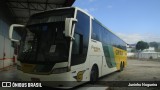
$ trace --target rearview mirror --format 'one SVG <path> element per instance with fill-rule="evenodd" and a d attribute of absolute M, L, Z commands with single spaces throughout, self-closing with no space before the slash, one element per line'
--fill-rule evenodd
<path fill-rule="evenodd" d="M 77 22 L 77 19 L 73 18 L 66 18 L 65 23 L 65 31 L 64 32 L 66 37 L 73 37 L 72 34 L 72 30 L 74 29 L 72 25 L 76 22 Z M 75 27 L 75 26 L 74 25 L 74 27 Z"/>
<path fill-rule="evenodd" d="M 16 24 L 12 24 L 9 29 L 9 38 L 10 40 L 15 42 L 19 42 L 19 40 L 13 39 L 13 38 L 12 35 L 13 37 L 13 32 L 14 28 L 19 27 L 24 27 L 24 25 Z"/>

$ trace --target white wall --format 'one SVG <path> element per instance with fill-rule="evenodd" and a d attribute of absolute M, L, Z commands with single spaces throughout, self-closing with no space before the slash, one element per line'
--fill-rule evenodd
<path fill-rule="evenodd" d="M 135 57 L 135 53 L 129 52 L 127 53 L 127 57 Z"/>
<path fill-rule="evenodd" d="M 10 59 L 13 58 L 13 52 L 14 50 L 12 46 L 11 48 L 11 42 L 8 37 L 9 34 L 8 33 L 9 29 L 8 31 L 10 24 L 13 24 L 11 23 L 16 22 L 16 18 L 13 18 L 12 14 L 13 15 L 10 11 L 8 7 L 7 9 L 6 6 L 7 5 L 0 3 L 0 69 L 2 68 L 13 64 L 13 60 Z M 5 58 L 8 58 L 4 60 L 3 59 L 4 56 L 3 55 L 4 51 L 6 55 Z M 15 34 L 16 36 L 18 35 L 16 34 Z"/>
<path fill-rule="evenodd" d="M 14 49 L 11 45 L 11 42 L 8 37 L 9 27 L 9 25 L 2 20 L 0 18 L 0 68 L 6 67 L 13 64 L 13 58 L 12 60 L 13 56 Z M 2 59 L 4 58 L 2 57 L 7 58 L 3 60 Z M 5 53 L 5 57 L 4 57 L 4 53 Z"/>
<path fill-rule="evenodd" d="M 158 58 L 158 54 L 160 53 L 139 53 L 138 55 L 138 52 L 136 56 L 139 58 L 144 59 L 150 59 L 151 56 L 152 58 L 153 59 L 157 59 Z"/>

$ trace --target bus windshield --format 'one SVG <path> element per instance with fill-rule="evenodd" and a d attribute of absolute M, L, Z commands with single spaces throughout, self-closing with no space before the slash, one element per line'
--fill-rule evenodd
<path fill-rule="evenodd" d="M 74 8 L 68 8 L 66 9 L 58 9 L 44 12 L 35 14 L 31 16 L 26 26 L 26 29 L 24 34 L 22 37 L 20 44 L 20 48 L 18 58 L 19 61 L 26 63 L 48 63 L 52 62 L 56 63 L 61 62 L 67 62 L 68 60 L 69 45 L 70 39 L 66 37 L 65 36 L 63 32 L 64 32 L 65 26 L 65 19 L 68 18 L 74 17 Z"/>
<path fill-rule="evenodd" d="M 53 22 L 55 23 L 41 24 L 29 26 L 26 27 L 26 31 L 24 35 L 21 40 L 20 52 L 19 53 L 18 58 L 21 62 L 36 63 L 41 63 L 60 62 L 64 62 L 68 60 L 69 44 L 69 38 L 65 37 L 64 32 L 63 34 L 65 22 Z"/>
<path fill-rule="evenodd" d="M 64 26 L 64 22 L 55 22 L 57 23 L 53 23 L 38 25 L 28 26 L 25 34 L 22 38 L 21 42 L 20 51 L 18 57 L 18 59 L 22 62 L 27 62 L 32 63 L 36 62 L 42 63 L 47 62 L 45 63 L 52 62 L 63 62 L 68 60 L 68 55 L 69 49 L 68 51 L 69 45 L 69 38 L 65 37 L 64 33 L 63 35 Z"/>

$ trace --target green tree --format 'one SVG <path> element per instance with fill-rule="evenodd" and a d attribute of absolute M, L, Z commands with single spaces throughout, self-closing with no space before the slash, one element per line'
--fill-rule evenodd
<path fill-rule="evenodd" d="M 141 50 L 141 51 L 145 49 L 148 49 L 149 47 L 148 43 L 143 41 L 139 41 L 136 45 L 136 50 Z"/>

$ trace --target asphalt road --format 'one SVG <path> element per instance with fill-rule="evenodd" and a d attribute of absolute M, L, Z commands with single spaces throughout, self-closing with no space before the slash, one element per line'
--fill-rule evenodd
<path fill-rule="evenodd" d="M 94 85 L 88 83 L 77 87 L 72 89 L 75 90 L 160 90 L 160 86 L 159 84 L 157 84 L 159 87 L 148 87 L 144 86 L 136 87 L 123 87 L 120 85 L 124 82 L 123 81 L 126 83 L 127 82 L 128 84 L 134 81 L 134 82 L 139 81 L 143 81 L 145 84 L 145 81 L 160 81 L 160 59 L 159 61 L 149 60 L 128 60 L 128 64 L 126 68 L 121 72 L 115 72 L 111 74 L 105 76 L 99 79 L 99 81 Z M 17 74 L 13 73 L 15 69 L 11 68 L 11 69 L 4 71 L 0 72 L 0 81 L 9 80 L 13 80 L 17 79 L 16 75 Z M 106 84 L 106 82 L 108 83 L 112 82 L 116 83 L 122 87 L 116 87 L 109 84 Z M 15 90 L 13 89 L 18 90 L 18 88 L 4 88 L 0 88 L 0 90 Z M 54 88 L 51 88 L 45 87 L 45 89 L 49 89 L 54 90 Z M 29 90 L 27 89 L 33 90 L 31 89 L 35 90 L 35 88 L 27 88 L 26 90 Z M 25 90 L 25 89 L 20 88 L 22 89 L 19 88 L 21 90 Z M 63 89 L 58 89 L 61 90 Z"/>

